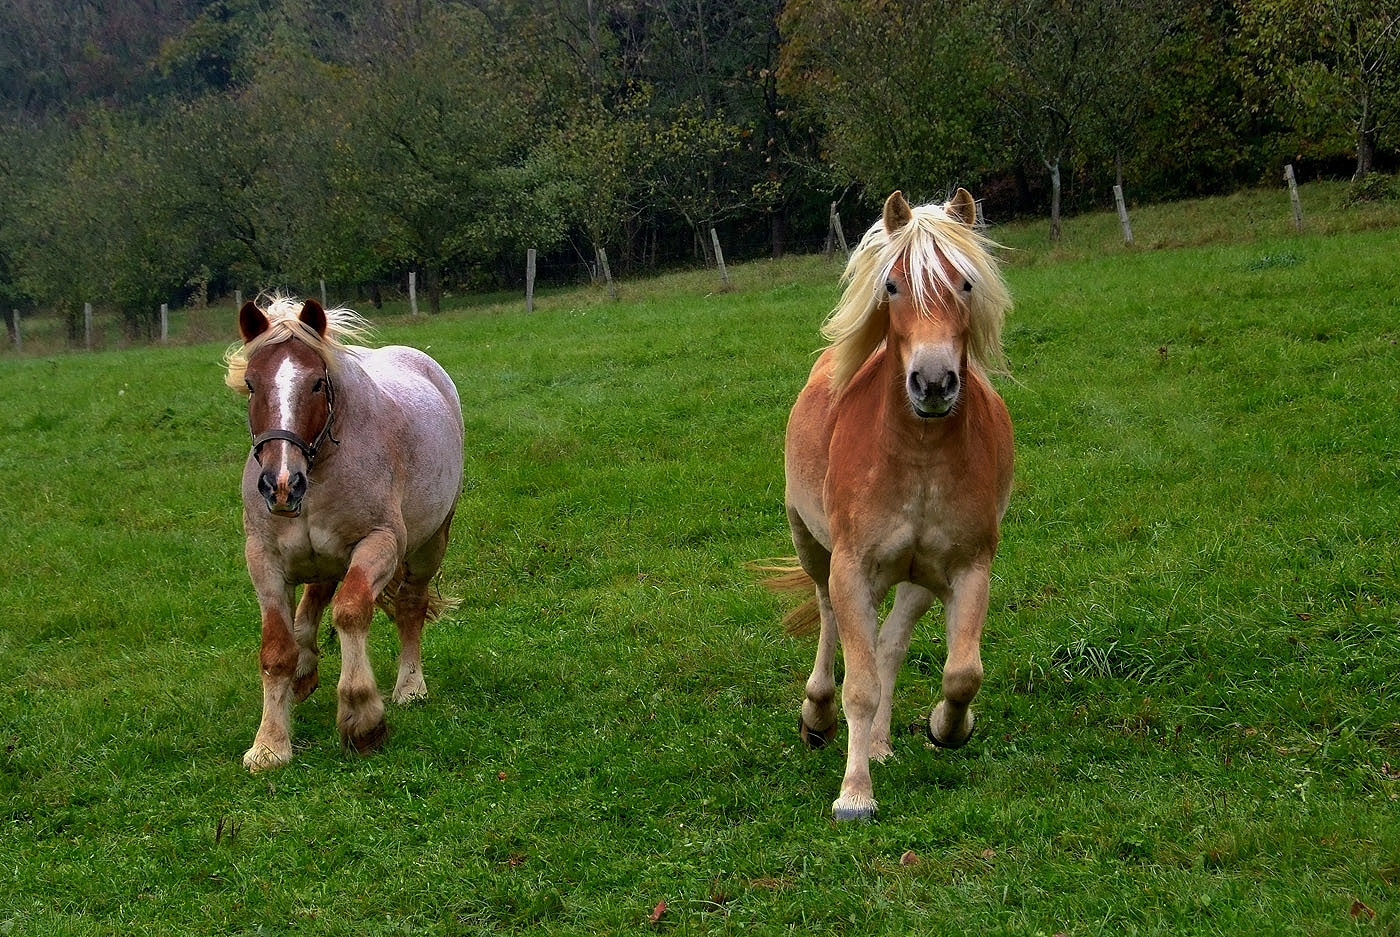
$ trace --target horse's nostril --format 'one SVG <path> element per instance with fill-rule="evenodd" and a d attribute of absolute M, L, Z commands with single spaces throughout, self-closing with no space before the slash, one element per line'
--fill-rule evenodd
<path fill-rule="evenodd" d="M 265 471 L 260 474 L 258 481 L 258 490 L 265 500 L 269 500 L 274 496 L 275 490 L 275 483 L 270 471 Z"/>
<path fill-rule="evenodd" d="M 305 493 L 307 486 L 306 476 L 302 472 L 297 472 L 292 475 L 289 481 L 288 488 L 289 500 L 295 502 L 300 500 Z"/>
<path fill-rule="evenodd" d="M 956 372 L 951 370 L 946 372 L 940 386 L 941 393 L 946 397 L 951 397 L 957 392 L 958 386 L 958 376 Z"/>

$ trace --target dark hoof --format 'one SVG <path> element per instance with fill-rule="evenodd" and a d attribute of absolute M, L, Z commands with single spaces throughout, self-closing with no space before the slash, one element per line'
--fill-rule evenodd
<path fill-rule="evenodd" d="M 799 715 L 799 735 L 809 749 L 818 749 L 822 748 L 833 740 L 837 733 L 837 722 L 823 730 L 814 729 L 808 726 Z"/>
<path fill-rule="evenodd" d="M 293 687 L 295 700 L 299 703 L 305 701 L 319 687 L 319 680 L 318 671 L 314 670 L 296 679 Z"/>
<path fill-rule="evenodd" d="M 343 747 L 347 752 L 352 748 L 359 754 L 364 755 L 374 752 L 383 746 L 388 736 L 387 724 L 382 720 L 367 733 L 357 737 L 345 736 L 342 741 Z"/>
<path fill-rule="evenodd" d="M 925 725 L 925 731 L 927 739 L 933 746 L 947 750 L 952 750 L 960 748 L 966 745 L 977 732 L 977 723 L 974 719 L 971 729 L 958 741 L 949 741 L 941 740 L 934 735 L 931 719 Z"/>

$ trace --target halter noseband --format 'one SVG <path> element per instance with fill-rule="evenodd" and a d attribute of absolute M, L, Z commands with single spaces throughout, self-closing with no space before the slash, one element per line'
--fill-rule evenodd
<path fill-rule="evenodd" d="M 333 436 L 332 429 L 335 414 L 334 405 L 334 386 L 327 371 L 323 377 L 327 407 L 327 416 L 325 424 L 314 440 L 310 443 L 293 431 L 282 429 L 271 429 L 259 434 L 253 433 L 250 416 L 249 430 L 252 436 L 251 453 L 255 461 L 261 466 L 260 451 L 264 444 L 274 441 L 285 441 L 290 443 L 302 452 L 307 462 L 308 473 L 312 470 L 321 447 L 324 442 L 328 440 L 338 446 L 341 442 Z"/>

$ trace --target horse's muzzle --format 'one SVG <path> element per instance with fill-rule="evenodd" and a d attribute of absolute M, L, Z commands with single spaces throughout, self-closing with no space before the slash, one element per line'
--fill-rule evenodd
<path fill-rule="evenodd" d="M 915 413 L 922 418 L 939 418 L 947 416 L 957 403 L 960 392 L 960 379 L 957 371 L 945 367 L 929 368 L 914 367 L 908 372 L 906 389 Z"/>
<path fill-rule="evenodd" d="M 258 489 L 271 513 L 279 516 L 294 517 L 300 515 L 302 503 L 307 487 L 307 481 L 304 473 L 296 471 L 280 476 L 276 475 L 272 470 L 264 470 L 259 476 Z"/>

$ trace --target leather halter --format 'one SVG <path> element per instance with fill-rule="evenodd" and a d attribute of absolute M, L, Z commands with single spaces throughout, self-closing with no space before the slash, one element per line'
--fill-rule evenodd
<path fill-rule="evenodd" d="M 323 376 L 323 380 L 327 405 L 327 417 L 323 427 L 314 440 L 309 443 L 297 433 L 283 429 L 270 429 L 259 434 L 253 432 L 250 415 L 249 428 L 252 437 L 251 452 L 255 461 L 261 466 L 260 451 L 263 445 L 273 441 L 285 441 L 290 443 L 302 452 L 307 462 L 308 475 L 313 468 L 321 447 L 326 440 L 339 446 L 340 441 L 333 436 L 332 429 L 335 414 L 334 403 L 335 394 L 334 387 L 327 370 Z"/>

